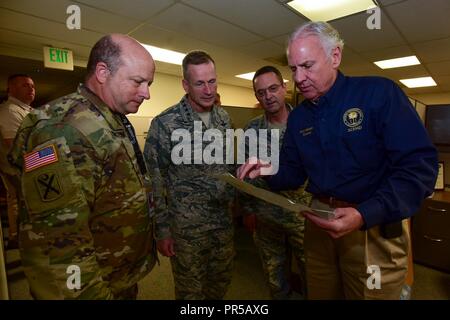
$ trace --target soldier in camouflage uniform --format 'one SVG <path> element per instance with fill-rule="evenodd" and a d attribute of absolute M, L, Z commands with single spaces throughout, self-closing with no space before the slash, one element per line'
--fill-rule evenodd
<path fill-rule="evenodd" d="M 183 77 L 182 84 L 186 94 L 179 103 L 171 107 L 153 119 L 144 149 L 144 155 L 151 173 L 154 193 L 156 224 L 156 234 L 158 249 L 164 256 L 170 257 L 174 278 L 176 299 L 222 299 L 231 280 L 233 256 L 233 236 L 232 219 L 229 209 L 233 194 L 233 189 L 213 176 L 217 174 L 234 171 L 234 166 L 225 164 L 206 164 L 204 159 L 198 158 L 209 143 L 190 139 L 180 142 L 184 143 L 187 161 L 180 164 L 175 163 L 172 154 L 174 147 L 179 146 L 179 138 L 173 139 L 176 130 L 183 130 L 192 138 L 196 135 L 201 135 L 207 129 L 216 129 L 225 136 L 225 130 L 231 128 L 230 119 L 226 111 L 214 105 L 217 87 L 215 65 L 213 60 L 206 52 L 195 51 L 188 54 L 183 61 Z M 226 151 L 224 142 L 224 156 Z"/>
<path fill-rule="evenodd" d="M 29 282 L 31 293 L 36 299 L 134 299 L 137 293 L 137 281 L 144 277 L 154 266 L 156 258 L 156 247 L 153 237 L 153 220 L 149 202 L 150 182 L 142 155 L 137 147 L 133 128 L 126 119 L 125 114 L 137 112 L 144 99 L 149 99 L 149 86 L 153 81 L 155 66 L 152 57 L 138 42 L 127 36 L 115 34 L 103 37 L 94 46 L 89 57 L 87 78 L 85 84 L 81 84 L 76 92 L 58 99 L 47 105 L 32 112 L 24 121 L 17 135 L 14 148 L 10 156 L 11 162 L 21 170 L 21 187 L 26 206 L 20 216 L 20 228 L 19 243 L 24 270 Z"/>
<path fill-rule="evenodd" d="M 260 200 L 243 195 L 242 200 L 245 213 L 244 218 L 244 225 L 253 232 L 254 240 L 259 252 L 265 274 L 267 278 L 272 298 L 277 299 L 288 299 L 292 297 L 292 292 L 289 275 L 291 256 L 295 257 L 301 279 L 302 294 L 305 295 L 304 253 L 303 249 L 304 227 L 304 218 L 298 214 L 283 209 Z M 246 129 L 255 129 L 258 135 L 259 129 L 279 129 L 279 140 L 281 145 L 286 127 L 287 119 L 292 107 L 285 103 L 286 88 L 279 70 L 271 66 L 265 66 L 256 71 L 253 80 L 255 95 L 266 113 L 251 120 L 247 125 Z M 290 192 L 287 197 L 295 201 L 308 205 L 312 198 L 302 188 L 294 192 Z M 269 189 L 266 182 L 261 178 L 250 182 L 260 187 Z M 268 137 L 267 146 L 269 155 L 271 148 L 271 142 Z"/>

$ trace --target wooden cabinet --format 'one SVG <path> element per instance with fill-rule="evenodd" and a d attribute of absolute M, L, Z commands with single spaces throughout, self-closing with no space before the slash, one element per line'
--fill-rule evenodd
<path fill-rule="evenodd" d="M 439 269 L 445 271 L 450 272 L 450 192 L 440 191 L 434 194 L 432 198 L 426 199 L 422 205 L 419 213 L 413 217 L 412 222 L 413 231 L 412 234 L 413 256 L 415 262 Z"/>

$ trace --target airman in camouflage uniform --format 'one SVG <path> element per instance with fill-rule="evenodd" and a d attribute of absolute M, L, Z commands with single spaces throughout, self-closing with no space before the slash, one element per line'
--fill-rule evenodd
<path fill-rule="evenodd" d="M 290 299 L 292 290 L 289 277 L 291 265 L 291 256 L 295 257 L 301 280 L 302 294 L 305 294 L 304 259 L 303 241 L 304 237 L 304 218 L 298 214 L 286 210 L 258 199 L 242 195 L 244 212 L 251 214 L 244 216 L 244 222 L 250 229 L 254 229 L 253 236 L 260 255 L 264 271 L 268 281 L 272 299 Z M 257 70 L 253 79 L 253 84 L 256 96 L 261 105 L 265 110 L 265 114 L 251 120 L 247 125 L 246 129 L 255 129 L 258 135 L 260 129 L 269 129 L 268 135 L 270 138 L 270 129 L 279 129 L 279 141 L 281 145 L 286 127 L 288 114 L 293 108 L 285 103 L 285 97 L 286 91 L 281 74 L 275 67 L 267 66 Z M 312 197 L 301 188 L 295 192 L 289 192 L 286 196 L 294 201 L 309 205 Z M 266 182 L 262 178 L 250 181 L 258 187 L 270 190 Z M 271 151 L 271 141 L 268 137 L 267 141 L 268 155 Z M 250 150 L 247 145 L 246 150 Z"/>
<path fill-rule="evenodd" d="M 144 155 L 151 173 L 154 193 L 156 224 L 156 235 L 159 251 L 165 256 L 170 257 L 175 283 L 175 295 L 177 299 L 222 299 L 231 280 L 233 255 L 233 236 L 232 219 L 229 209 L 233 194 L 232 188 L 214 177 L 214 175 L 233 171 L 235 166 L 224 164 L 206 164 L 203 159 L 195 158 L 196 150 L 202 153 L 210 142 L 195 141 L 190 139 L 181 143 L 186 143 L 189 148 L 188 157 L 192 156 L 189 163 L 175 164 L 171 156 L 173 148 L 181 142 L 172 140 L 173 131 L 183 128 L 192 138 L 208 129 L 214 128 L 225 136 L 225 130 L 231 128 L 230 118 L 222 108 L 213 105 L 217 87 L 214 61 L 205 52 L 195 51 L 188 54 L 183 61 L 183 87 L 187 93 L 178 104 L 171 107 L 153 119 L 145 145 Z M 224 156 L 226 151 L 224 141 Z"/>
<path fill-rule="evenodd" d="M 136 299 L 138 281 L 152 269 L 156 260 L 156 247 L 153 237 L 153 220 L 149 200 L 150 182 L 141 153 L 135 151 L 136 141 L 133 131 L 124 114 L 136 112 L 143 100 L 149 98 L 148 86 L 152 82 L 155 69 L 153 59 L 141 45 L 133 39 L 123 35 L 104 36 L 92 49 L 88 65 L 88 76 L 85 85 L 80 85 L 78 90 L 30 113 L 19 130 L 11 156 L 11 162 L 21 169 L 21 187 L 26 206 L 20 216 L 19 244 L 25 273 L 28 279 L 32 295 L 37 299 Z"/>

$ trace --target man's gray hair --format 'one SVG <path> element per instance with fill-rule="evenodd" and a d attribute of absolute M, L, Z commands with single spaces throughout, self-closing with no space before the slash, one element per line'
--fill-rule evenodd
<path fill-rule="evenodd" d="M 292 42 L 299 38 L 305 37 L 313 35 L 319 38 L 324 49 L 327 55 L 330 56 L 332 51 L 335 47 L 339 47 L 342 51 L 344 47 L 344 42 L 337 30 L 333 28 L 330 24 L 326 22 L 319 21 L 317 22 L 309 22 L 298 27 L 291 35 L 288 42 L 288 46 L 290 46 Z"/>

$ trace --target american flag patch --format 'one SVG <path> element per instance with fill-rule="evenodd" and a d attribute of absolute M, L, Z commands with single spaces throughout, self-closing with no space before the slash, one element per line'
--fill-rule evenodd
<path fill-rule="evenodd" d="M 25 172 L 29 172 L 35 169 L 58 161 L 58 158 L 55 149 L 54 145 L 51 145 L 24 155 Z"/>

